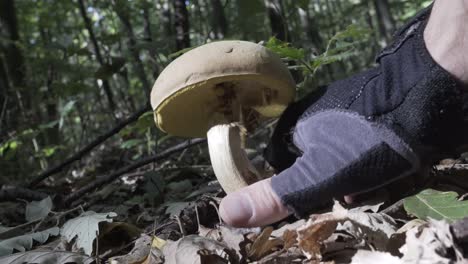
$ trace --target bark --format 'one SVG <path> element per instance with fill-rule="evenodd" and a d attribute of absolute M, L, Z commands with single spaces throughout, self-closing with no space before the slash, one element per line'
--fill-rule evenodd
<path fill-rule="evenodd" d="M 0 74 L 4 75 L 1 82 L 2 93 L 5 94 L 5 99 L 9 98 L 4 117 L 7 123 L 6 127 L 17 127 L 19 123 L 18 120 L 21 115 L 21 106 L 25 109 L 31 109 L 31 98 L 29 92 L 26 88 L 26 80 L 25 75 L 26 69 L 23 55 L 17 44 L 20 40 L 18 23 L 16 13 L 16 9 L 14 0 L 2 0 L 0 3 L 0 20 L 1 30 L 5 36 L 3 37 L 8 40 L 5 45 L 0 47 L 0 48 L 4 55 Z M 15 98 L 19 101 L 14 102 L 13 98 Z M 4 103 L 2 99 L 0 103 Z M 25 117 L 23 112 L 23 117 Z"/>
<path fill-rule="evenodd" d="M 220 0 L 211 0 L 212 12 L 213 16 L 212 17 L 212 28 L 216 39 L 222 39 L 226 36 L 228 29 L 228 25 L 223 6 Z"/>
<path fill-rule="evenodd" d="M 84 22 L 86 28 L 90 37 L 90 39 L 93 45 L 95 55 L 98 62 L 102 67 L 106 64 L 101 54 L 101 52 L 99 44 L 94 33 L 94 31 L 92 27 L 92 22 L 90 19 L 87 15 L 84 0 L 78 0 L 79 7 L 80 13 Z M 102 80 L 102 82 L 103 88 L 107 98 L 109 105 L 110 108 L 113 113 L 115 113 L 116 106 L 114 101 L 113 96 L 110 85 L 108 81 L 109 80 Z"/>
<path fill-rule="evenodd" d="M 177 50 L 181 50 L 190 47 L 189 22 L 188 11 L 186 7 L 186 3 L 185 0 L 172 0 L 173 5 L 174 9 L 174 26 L 176 34 L 176 46 Z"/>
<path fill-rule="evenodd" d="M 275 37 L 280 40 L 290 42 L 290 37 L 288 33 L 288 27 L 283 17 L 283 8 L 281 0 L 265 0 L 265 5 L 267 9 L 267 12 L 270 23 L 272 34 Z"/>
<path fill-rule="evenodd" d="M 388 0 L 373 0 L 374 5 L 375 7 L 378 24 L 379 28 L 379 32 L 381 33 L 382 37 L 386 39 L 387 41 L 391 38 L 393 33 L 395 29 L 395 22 L 390 12 Z"/>
<path fill-rule="evenodd" d="M 12 82 L 15 87 L 25 87 L 25 71 L 24 58 L 20 50 L 15 43 L 19 41 L 20 39 L 18 28 L 18 24 L 16 14 L 16 10 L 14 0 L 2 0 L 0 3 L 0 19 L 5 26 L 6 32 L 8 36 L 9 42 L 6 47 L 5 58 L 7 63 L 8 69 L 9 74 Z"/>

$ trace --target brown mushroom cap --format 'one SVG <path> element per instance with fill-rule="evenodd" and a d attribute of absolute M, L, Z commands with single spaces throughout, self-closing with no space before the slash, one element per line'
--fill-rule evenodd
<path fill-rule="evenodd" d="M 232 87 L 235 92 L 235 100 L 245 107 L 249 107 L 255 110 L 265 117 L 275 117 L 280 115 L 288 104 L 295 98 L 295 84 L 287 68 L 278 56 L 261 45 L 244 41 L 220 41 L 204 45 L 189 51 L 178 58 L 165 68 L 156 81 L 151 92 L 151 104 L 153 108 L 157 126 L 162 130 L 173 135 L 187 137 L 205 137 L 209 128 L 216 124 L 224 124 L 234 122 L 220 112 L 220 90 L 224 87 Z"/>

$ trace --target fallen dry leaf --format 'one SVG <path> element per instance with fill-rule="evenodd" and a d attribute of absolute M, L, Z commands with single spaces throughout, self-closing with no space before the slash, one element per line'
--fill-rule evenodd
<path fill-rule="evenodd" d="M 175 242 L 168 241 L 166 245 L 162 248 L 165 258 L 165 263 L 172 264 L 201 264 L 200 252 L 205 255 L 215 254 L 233 263 L 237 263 L 239 261 L 237 255 L 234 250 L 228 247 L 224 244 L 215 240 L 195 235 L 189 235 Z"/>
<path fill-rule="evenodd" d="M 135 242 L 135 244 L 132 250 L 127 254 L 110 258 L 109 261 L 112 264 L 138 264 L 143 263 L 148 256 L 150 252 L 151 242 L 151 237 L 145 234 L 142 234 Z"/>
<path fill-rule="evenodd" d="M 393 256 L 389 253 L 385 252 L 373 251 L 363 250 L 359 250 L 353 257 L 351 263 L 352 264 L 373 264 L 377 263 L 382 264 L 403 264 L 401 260 L 397 257 Z"/>
<path fill-rule="evenodd" d="M 406 263 L 452 263 L 452 261 L 448 255 L 449 249 L 453 250 L 458 261 L 462 261 L 463 257 L 462 252 L 455 243 L 451 232 L 450 231 L 450 226 L 446 221 L 430 220 L 429 221 L 428 225 L 417 228 L 413 228 L 406 233 L 406 243 L 400 250 L 403 255 L 402 259 Z"/>
<path fill-rule="evenodd" d="M 310 222 L 303 227 L 297 230 L 298 237 L 297 235 L 298 244 L 305 256 L 309 259 L 322 260 L 322 251 L 321 253 L 322 242 L 333 234 L 336 229 L 339 220 L 330 219 L 320 222 Z"/>
<path fill-rule="evenodd" d="M 358 248 L 366 246 L 372 248 L 384 250 L 390 237 L 396 231 L 396 223 L 392 218 L 384 214 L 363 212 L 359 209 L 348 210 L 344 208 L 337 202 L 336 202 L 331 213 L 327 213 L 319 215 L 313 215 L 304 226 L 297 230 L 299 246 L 308 259 L 312 259 L 321 260 L 324 253 L 328 250 L 341 248 L 331 245 L 337 241 L 329 239 L 335 231 L 347 234 L 356 241 L 351 244 L 348 239 L 347 246 L 354 244 Z M 325 240 L 328 245 L 324 247 Z"/>
<path fill-rule="evenodd" d="M 273 230 L 273 228 L 269 226 L 265 228 L 255 240 L 247 254 L 250 259 L 254 260 L 258 260 L 265 256 L 269 253 L 275 248 L 283 245 L 283 241 L 280 239 L 276 238 L 270 239 L 271 234 Z"/>

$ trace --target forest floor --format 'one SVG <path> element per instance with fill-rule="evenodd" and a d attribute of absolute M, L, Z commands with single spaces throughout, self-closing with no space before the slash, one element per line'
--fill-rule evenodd
<path fill-rule="evenodd" d="M 221 198 L 225 195 L 217 182 L 213 180 L 211 168 L 207 166 L 171 167 L 169 160 L 156 169 L 151 164 L 141 168 L 136 172 L 129 172 L 120 176 L 120 180 L 105 184 L 93 191 L 77 196 L 72 195 L 85 186 L 96 184 L 99 178 L 73 184 L 64 180 L 60 184 L 48 185 L 46 181 L 33 191 L 25 188 L 2 188 L 3 196 L 17 199 L 0 200 L 0 263 L 233 263 L 378 263 L 468 263 L 465 257 L 468 251 L 468 215 L 468 160 L 463 156 L 458 160 L 445 159 L 424 175 L 417 175 L 393 184 L 384 190 L 380 190 L 364 196 L 355 204 L 349 206 L 336 200 L 333 207 L 311 215 L 308 219 L 296 219 L 292 217 L 268 227 L 243 229 L 226 226 L 219 217 L 218 208 Z"/>

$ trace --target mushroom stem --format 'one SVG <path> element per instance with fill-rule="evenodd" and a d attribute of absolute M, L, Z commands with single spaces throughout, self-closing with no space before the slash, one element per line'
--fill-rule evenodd
<path fill-rule="evenodd" d="M 231 123 L 229 124 L 225 124 L 213 126 L 207 133 L 208 145 L 212 167 L 219 182 L 226 193 L 230 193 L 264 178 L 255 168 L 250 162 L 245 151 L 241 146 L 241 141 L 242 127 L 237 123 Z"/>

